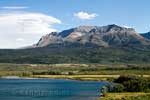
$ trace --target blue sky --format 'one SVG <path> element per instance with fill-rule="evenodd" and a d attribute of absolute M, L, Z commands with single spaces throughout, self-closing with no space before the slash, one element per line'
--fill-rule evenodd
<path fill-rule="evenodd" d="M 21 22 L 25 23 L 24 27 L 24 24 L 18 24 L 23 26 L 22 27 L 16 26 L 17 30 L 19 28 L 18 27 L 23 30 L 20 36 L 19 32 L 18 31 L 16 33 L 16 29 L 15 32 L 12 28 L 8 29 L 11 30 L 12 34 L 7 31 L 7 32 L 6 32 L 0 28 L 0 34 L 3 39 L 7 37 L 12 35 L 13 39 L 9 39 L 12 41 L 9 41 L 6 45 L 0 46 L 0 48 L 9 48 L 22 46 L 22 44 L 24 44 L 23 46 L 31 44 L 36 42 L 41 36 L 54 30 L 60 31 L 66 29 L 82 25 L 96 25 L 101 26 L 111 24 L 116 24 L 118 25 L 131 27 L 135 28 L 137 32 L 146 32 L 150 30 L 150 14 L 149 12 L 150 8 L 149 3 L 150 5 L 150 0 L 0 0 L 0 19 L 3 15 L 3 19 L 1 19 L 0 20 L 9 19 L 13 19 L 9 22 L 17 20 L 19 18 L 21 18 Z M 39 25 L 29 29 L 29 25 L 28 28 L 23 28 L 27 25 L 30 24 L 31 27 L 36 24 L 35 20 L 40 22 L 47 18 L 47 17 L 51 17 L 48 19 L 49 23 L 43 23 L 40 25 L 46 25 L 40 30 L 43 30 L 41 34 L 40 33 L 36 33 L 37 32 L 36 28 L 40 27 Z M 30 34 L 30 32 L 35 33 L 29 36 L 27 36 L 27 32 Z M 7 22 L 1 25 L 7 26 Z M 31 31 L 24 32 L 26 29 Z M 6 42 L 6 38 L 5 41 L 0 41 L 2 43 Z M 14 26 L 14 22 L 12 22 L 13 27 Z M 7 34 L 8 33 L 8 36 L 3 34 Z M 18 34 L 14 34 L 17 33 L 18 32 Z M 41 18 L 42 15 L 42 20 Z M 33 19 L 35 18 L 36 20 Z M 28 22 L 31 21 L 30 23 Z M 30 38 L 33 37 L 35 38 Z"/>

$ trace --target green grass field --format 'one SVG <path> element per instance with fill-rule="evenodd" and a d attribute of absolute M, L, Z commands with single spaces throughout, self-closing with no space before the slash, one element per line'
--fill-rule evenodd
<path fill-rule="evenodd" d="M 135 93 L 137 92 L 133 93 L 108 93 L 106 97 L 99 98 L 96 100 L 150 100 L 150 93 L 145 93 L 141 92 Z"/>
<path fill-rule="evenodd" d="M 132 74 L 140 76 L 149 77 L 150 77 L 150 64 L 111 64 L 106 65 L 102 64 L 2 64 L 1 62 L 0 67 L 0 75 L 1 77 L 6 76 L 14 76 L 27 77 L 31 77 L 50 78 L 65 78 L 70 79 L 89 80 L 110 80 L 118 77 L 121 75 Z"/>

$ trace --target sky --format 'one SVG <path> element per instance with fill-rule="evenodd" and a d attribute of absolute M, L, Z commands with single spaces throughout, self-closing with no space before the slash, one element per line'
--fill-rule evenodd
<path fill-rule="evenodd" d="M 150 5 L 150 0 L 0 0 L 0 48 L 18 48 L 31 45 L 36 43 L 42 36 L 54 31 L 60 31 L 79 26 L 84 25 L 105 26 L 103 25 L 115 24 L 126 27 L 130 27 L 135 28 L 135 30 L 139 33 L 144 33 L 150 31 L 150 14 L 149 12 L 150 8 L 149 3 Z"/>

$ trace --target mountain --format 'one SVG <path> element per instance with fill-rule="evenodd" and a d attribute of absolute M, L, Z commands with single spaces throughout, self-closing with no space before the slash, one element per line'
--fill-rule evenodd
<path fill-rule="evenodd" d="M 74 28 L 62 31 L 63 32 L 53 32 L 42 37 L 37 44 L 36 44 L 32 47 L 42 47 L 58 45 L 61 46 L 82 46 L 98 46 L 102 47 L 119 46 L 133 46 L 146 45 L 150 45 L 150 40 L 147 39 L 143 37 L 139 34 L 132 28 L 127 28 L 123 27 L 113 24 L 112 25 L 102 26 L 81 26 Z"/>
<path fill-rule="evenodd" d="M 145 38 L 150 39 L 150 32 L 146 32 L 148 33 L 142 33 L 141 35 Z"/>
<path fill-rule="evenodd" d="M 44 36 L 40 39 L 38 43 L 30 47 L 18 49 L 8 50 L 1 50 L 0 48 L 0 63 L 24 63 L 47 64 L 54 63 L 52 64 L 65 63 L 99 63 L 103 64 L 122 63 L 131 63 L 136 64 L 138 63 L 143 64 L 150 63 L 150 40 L 144 37 L 139 34 L 132 28 L 127 28 L 116 25 L 112 24 L 114 25 L 101 26 L 103 27 L 95 26 L 81 26 L 74 28 L 62 31 L 63 32 L 53 32 Z"/>

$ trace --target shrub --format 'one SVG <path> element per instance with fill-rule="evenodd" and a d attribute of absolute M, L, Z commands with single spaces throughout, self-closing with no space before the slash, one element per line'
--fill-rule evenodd
<path fill-rule="evenodd" d="M 107 95 L 107 91 L 108 91 L 107 87 L 103 86 L 105 87 L 102 87 L 101 92 L 104 97 L 108 96 Z"/>
<path fill-rule="evenodd" d="M 109 85 L 108 87 L 108 91 L 111 92 L 124 92 L 125 87 L 121 84 L 116 84 L 118 85 Z"/>
<path fill-rule="evenodd" d="M 75 73 L 72 72 L 68 72 L 68 75 L 73 75 Z"/>

